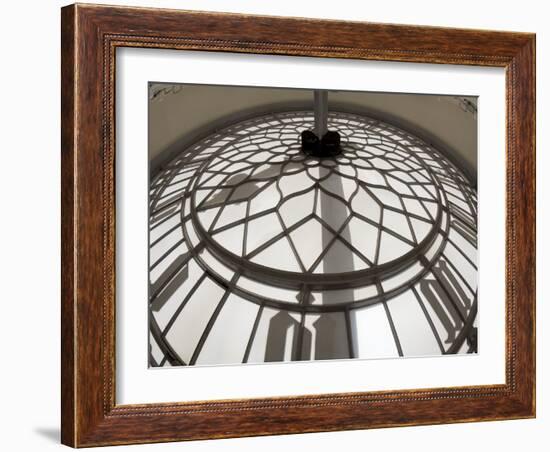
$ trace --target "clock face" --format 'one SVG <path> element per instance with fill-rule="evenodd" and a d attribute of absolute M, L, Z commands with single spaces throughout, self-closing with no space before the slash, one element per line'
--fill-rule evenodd
<path fill-rule="evenodd" d="M 340 112 L 329 112 L 328 127 L 340 133 L 342 153 L 334 157 L 318 158 L 302 153 L 299 133 L 313 128 L 313 112 L 294 111 L 256 117 L 223 129 L 185 149 L 152 179 L 150 187 L 150 354 L 150 366 L 205 365 L 308 360 L 416 356 L 477 352 L 477 191 L 458 168 L 436 148 L 395 126 L 364 116 Z"/>

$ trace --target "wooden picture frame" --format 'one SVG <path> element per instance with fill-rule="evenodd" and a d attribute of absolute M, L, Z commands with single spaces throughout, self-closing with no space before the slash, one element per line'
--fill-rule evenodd
<path fill-rule="evenodd" d="M 62 347 L 61 351 L 62 419 L 62 443 L 75 447 L 171 441 L 476 421 L 528 418 L 535 417 L 535 34 L 226 14 L 76 4 L 62 8 Z M 308 396 L 135 405 L 115 404 L 115 132 L 115 50 L 120 47 L 138 47 L 376 60 L 503 67 L 506 73 L 506 383 L 499 385 L 335 394 Z"/>

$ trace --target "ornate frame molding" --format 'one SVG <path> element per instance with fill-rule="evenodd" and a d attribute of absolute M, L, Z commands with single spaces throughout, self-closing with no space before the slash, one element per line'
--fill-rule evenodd
<path fill-rule="evenodd" d="M 62 410 L 62 443 L 75 447 L 291 433 L 520 418 L 535 416 L 535 34 L 288 18 L 85 5 L 77 4 L 62 8 Z M 500 385 L 253 399 L 121 406 L 115 404 L 115 146 L 114 123 L 115 52 L 117 47 L 140 47 L 326 57 L 506 67 L 507 138 L 506 151 L 506 384 Z"/>

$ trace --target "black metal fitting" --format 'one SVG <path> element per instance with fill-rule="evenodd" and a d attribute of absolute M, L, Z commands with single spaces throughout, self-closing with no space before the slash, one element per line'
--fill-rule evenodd
<path fill-rule="evenodd" d="M 315 133 L 309 130 L 306 130 L 301 133 L 301 141 L 302 151 L 308 155 L 319 158 L 332 157 L 337 155 L 341 152 L 340 145 L 340 136 L 338 132 L 334 131 L 328 131 L 320 140 Z"/>

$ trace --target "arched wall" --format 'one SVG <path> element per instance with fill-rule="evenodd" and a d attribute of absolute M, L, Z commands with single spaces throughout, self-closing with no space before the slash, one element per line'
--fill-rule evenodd
<path fill-rule="evenodd" d="M 150 170 L 153 175 L 170 157 L 196 140 L 220 128 L 244 118 L 272 111 L 301 108 L 312 108 L 313 91 L 297 89 L 214 86 L 208 85 L 180 85 L 156 96 L 149 104 L 149 148 Z M 476 98 L 452 96 L 374 93 L 343 91 L 329 91 L 329 109 L 365 113 L 393 123 L 432 143 L 462 167 L 474 184 L 477 179 L 477 115 L 466 106 L 465 100 L 477 104 Z M 149 92 L 156 93 L 162 85 L 152 84 Z"/>

